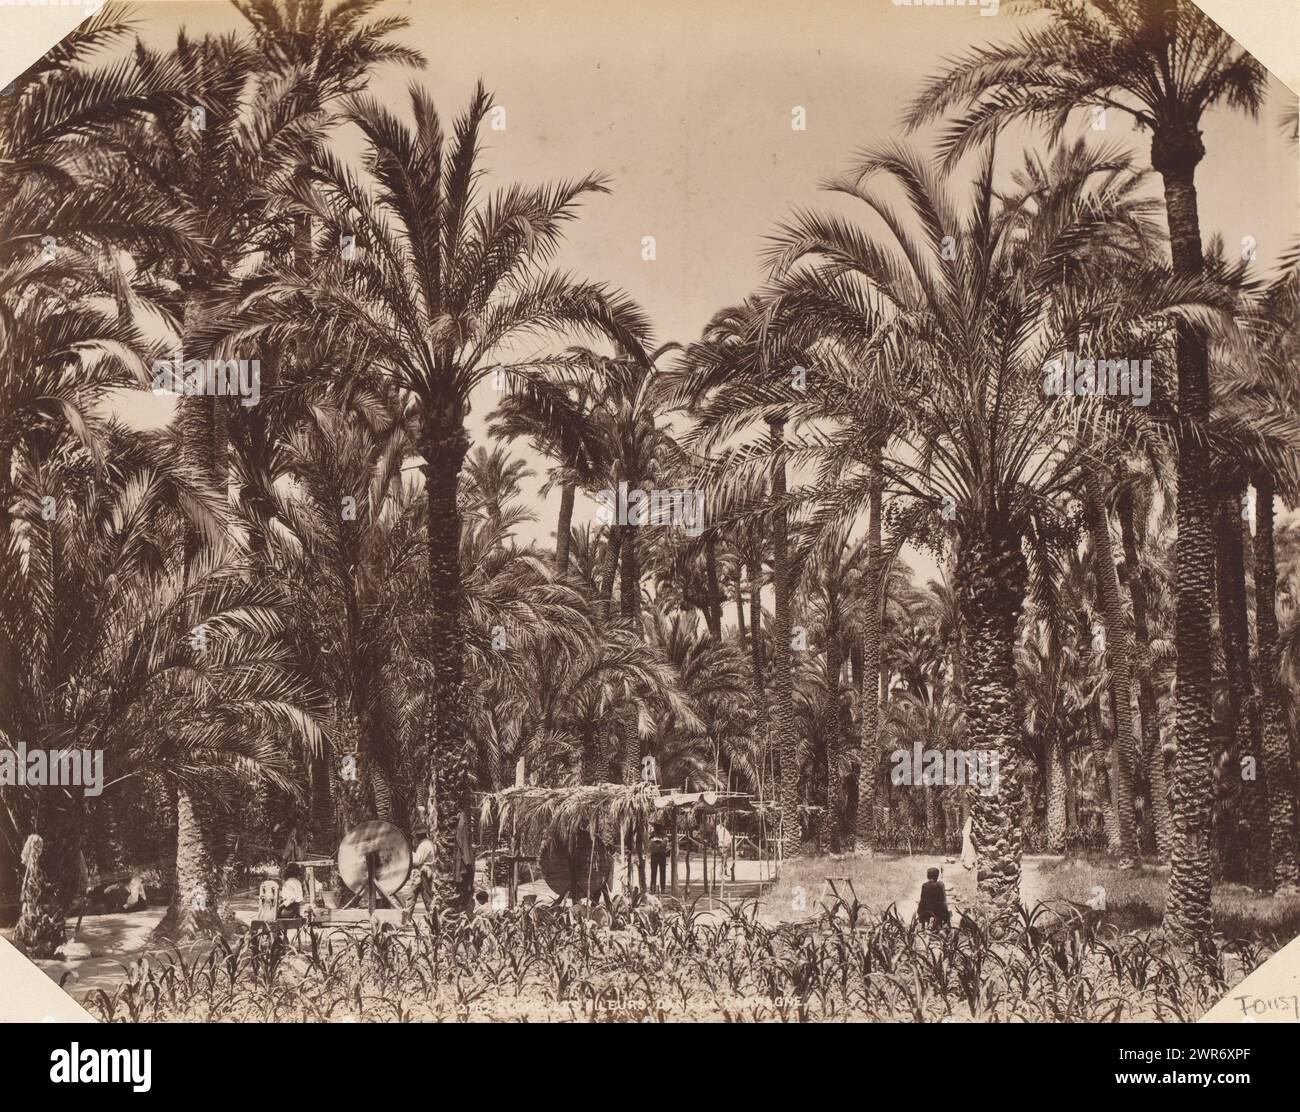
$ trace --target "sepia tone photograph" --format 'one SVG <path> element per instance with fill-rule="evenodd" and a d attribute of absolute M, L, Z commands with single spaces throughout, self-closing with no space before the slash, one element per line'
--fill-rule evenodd
<path fill-rule="evenodd" d="M 1273 991 L 1266 966 L 1300 935 L 1300 128 L 1296 94 L 1193 0 L 859 0 L 597 3 L 591 0 L 165 0 L 61 6 L 81 21 L 0 93 L 0 942 L 101 1023 L 828 1022 L 1083 1024 L 1300 1021 L 1295 978 Z M 50 1081 L 106 1081 L 110 1063 L 71 1043 Z"/>

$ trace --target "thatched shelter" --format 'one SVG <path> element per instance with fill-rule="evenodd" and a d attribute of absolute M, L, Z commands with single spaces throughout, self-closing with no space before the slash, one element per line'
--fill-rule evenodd
<path fill-rule="evenodd" d="M 725 817 L 747 816 L 758 824 L 753 845 L 764 858 L 757 884 L 769 883 L 779 872 L 780 860 L 766 861 L 767 831 L 776 830 L 774 805 L 740 792 L 710 791 L 684 792 L 664 791 L 653 783 L 603 784 L 562 787 L 517 786 L 483 796 L 480 809 L 481 831 L 494 847 L 507 840 L 511 850 L 504 860 L 515 864 L 538 855 L 548 884 L 555 892 L 573 891 L 591 895 L 612 877 L 613 858 L 626 849 L 627 886 L 637 883 L 645 891 L 645 833 L 657 823 L 665 824 L 671 849 L 671 892 L 678 892 L 679 819 L 683 821 L 686 893 L 690 892 L 692 851 L 685 830 L 693 828 L 706 840 L 695 845 L 703 864 L 705 892 L 723 889 L 728 882 L 718 874 L 720 860 L 725 865 L 726 849 L 710 843 L 715 822 Z M 511 877 L 511 906 L 517 881 Z"/>
<path fill-rule="evenodd" d="M 517 836 L 524 846 L 539 847 L 550 841 L 571 842 L 579 831 L 593 833 L 614 845 L 630 829 L 639 829 L 652 819 L 658 792 L 654 785 L 645 783 L 627 784 L 603 783 L 565 787 L 522 786 L 484 795 L 480 809 L 480 820 L 484 831 L 496 831 L 505 836 Z"/>

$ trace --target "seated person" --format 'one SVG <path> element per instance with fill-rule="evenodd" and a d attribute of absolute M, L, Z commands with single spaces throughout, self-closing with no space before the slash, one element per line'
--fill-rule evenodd
<path fill-rule="evenodd" d="M 927 880 L 922 886 L 917 915 L 919 922 L 924 926 L 929 925 L 934 929 L 950 926 L 950 912 L 948 907 L 946 887 L 939 879 L 939 868 L 932 867 L 927 870 Z"/>
<path fill-rule="evenodd" d="M 128 887 L 126 900 L 123 910 L 128 911 L 140 910 L 148 907 L 148 902 L 146 888 L 142 877 L 138 875 L 132 875 Z"/>
<path fill-rule="evenodd" d="M 300 917 L 302 904 L 305 898 L 301 881 L 302 869 L 297 863 L 289 863 L 284 870 L 285 878 L 281 887 L 279 905 L 276 916 L 281 919 L 295 919 Z"/>

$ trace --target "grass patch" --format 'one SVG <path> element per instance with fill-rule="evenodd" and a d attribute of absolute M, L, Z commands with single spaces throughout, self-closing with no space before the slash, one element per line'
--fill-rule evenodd
<path fill-rule="evenodd" d="M 974 872 L 934 855 L 878 852 L 835 860 L 827 858 L 799 858 L 786 863 L 780 882 L 764 896 L 760 910 L 775 921 L 794 921 L 821 913 L 820 897 L 826 876 L 850 876 L 860 902 L 877 913 L 894 904 L 904 920 L 914 914 L 927 867 L 941 867 L 943 879 L 952 884 L 957 909 L 966 909 L 978 902 Z M 1122 871 L 1105 855 L 1092 853 L 1073 857 L 1025 857 L 1021 898 L 1030 908 L 1041 902 L 1063 899 L 1086 904 L 1097 886 L 1105 888 L 1107 905 L 1104 923 L 1121 932 L 1158 928 L 1163 918 L 1170 869 L 1149 863 Z M 1214 930 L 1225 938 L 1267 942 L 1278 946 L 1300 935 L 1300 895 L 1276 897 L 1240 885 L 1220 883 L 1213 891 Z"/>

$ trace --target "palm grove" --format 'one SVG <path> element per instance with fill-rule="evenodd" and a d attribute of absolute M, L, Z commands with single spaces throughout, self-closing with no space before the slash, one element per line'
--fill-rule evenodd
<path fill-rule="evenodd" d="M 2 234 L 0 729 L 6 747 L 104 750 L 105 793 L 0 787 L 4 898 L 18 907 L 17 939 L 37 956 L 56 950 L 81 877 L 160 859 L 176 867 L 167 934 L 221 929 L 221 881 L 237 858 L 294 824 L 326 853 L 355 821 L 433 816 L 442 875 L 455 853 L 456 819 L 517 774 L 551 785 L 640 779 L 649 766 L 662 785 L 729 786 L 778 800 L 784 856 L 872 847 L 952 852 L 969 816 L 983 896 L 1004 907 L 1018 901 L 1022 853 L 1090 848 L 1172 862 L 1165 926 L 1187 944 L 1207 939 L 1215 877 L 1287 892 L 1297 884 L 1294 703 L 1300 558 L 1291 532 L 1274 532 L 1274 499 L 1296 499 L 1296 266 L 1261 275 L 1199 226 L 1196 188 L 1204 113 L 1264 110 L 1265 73 L 1191 5 L 1173 0 L 1044 0 L 1006 44 L 971 48 L 920 90 L 896 137 L 847 153 L 822 207 L 774 214 L 753 295 L 715 312 L 699 335 L 665 343 L 631 295 L 555 265 L 568 224 L 597 216 L 610 181 L 594 173 L 537 186 L 493 180 L 482 154 L 494 102 L 482 86 L 446 118 L 418 81 L 427 62 L 373 2 L 324 5 L 237 0 L 243 31 L 145 48 L 122 10 L 101 11 L 0 97 Z M 184 395 L 166 428 L 140 430 L 118 416 L 171 354 L 258 361 L 260 398 Z M 1151 400 L 1045 391 L 1044 366 L 1078 352 L 1151 363 Z M 896 783 L 889 754 L 915 744 L 995 755 L 999 790 Z M 575 523 L 575 509 L 601 491 L 702 490 L 703 529 L 632 518 Z M 554 546 L 519 544 L 526 447 L 561 500 Z M 366 92 L 377 66 L 409 69 L 409 96 L 390 107 Z M 941 578 L 915 582 L 903 548 L 930 552 Z M 466 421 L 491 385 L 486 443 L 474 444 Z M 1127 116 L 1150 150 L 1108 140 Z M 1087 128 L 1094 109 L 1115 116 L 1109 133 Z M 341 132 L 360 137 L 355 158 L 338 154 Z"/>

